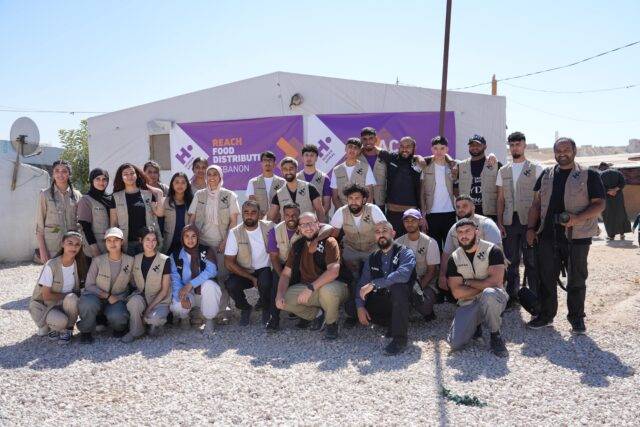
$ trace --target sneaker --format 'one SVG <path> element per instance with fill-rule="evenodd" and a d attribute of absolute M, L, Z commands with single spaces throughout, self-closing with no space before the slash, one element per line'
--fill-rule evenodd
<path fill-rule="evenodd" d="M 384 350 L 384 354 L 388 356 L 392 356 L 397 355 L 405 351 L 407 344 L 407 338 L 396 338 L 391 339 L 393 340 L 386 346 Z"/>
<path fill-rule="evenodd" d="M 49 331 L 47 335 L 50 340 L 55 341 L 53 340 L 58 340 L 59 338 L 60 333 L 57 331 L 52 331 L 54 330 L 50 331 Z"/>
<path fill-rule="evenodd" d="M 492 353 L 498 357 L 505 358 L 503 357 L 508 357 L 508 351 L 506 347 L 502 338 L 499 333 L 492 333 L 491 335 L 490 346 Z"/>
<path fill-rule="evenodd" d="M 311 325 L 310 330 L 314 331 L 318 331 L 321 330 L 324 324 L 325 319 L 325 315 L 324 311 L 321 311 L 319 316 L 316 317 L 311 323 Z"/>
<path fill-rule="evenodd" d="M 213 337 L 215 330 L 215 325 L 213 319 L 207 319 L 206 318 L 204 327 L 202 331 L 202 332 L 205 337 L 209 338 Z"/>
<path fill-rule="evenodd" d="M 508 300 L 504 311 L 510 311 L 515 309 L 519 309 L 520 304 L 516 297 L 510 296 Z"/>
<path fill-rule="evenodd" d="M 527 327 L 531 329 L 538 329 L 546 327 L 552 326 L 553 322 L 554 321 L 550 320 L 544 319 L 539 316 L 532 319 L 532 320 L 527 323 Z"/>
<path fill-rule="evenodd" d="M 58 344 L 63 345 L 69 344 L 71 340 L 72 336 L 72 331 L 68 329 L 66 329 L 60 333 L 59 336 L 58 340 Z"/>
<path fill-rule="evenodd" d="M 37 335 L 41 337 L 48 336 L 48 335 L 50 331 L 48 326 L 46 324 L 45 326 L 39 327 L 37 333 Z"/>
<path fill-rule="evenodd" d="M 435 320 L 436 318 L 435 312 L 432 312 L 431 314 L 423 316 L 423 318 L 426 324 L 427 323 Z"/>
<path fill-rule="evenodd" d="M 267 309 L 263 309 L 261 316 L 261 319 L 262 325 L 266 325 L 270 319 L 271 317 L 271 315 Z"/>
<path fill-rule="evenodd" d="M 136 338 L 130 333 L 126 333 L 125 335 L 121 337 L 121 342 L 126 343 L 128 344 L 133 342 Z"/>
<path fill-rule="evenodd" d="M 296 324 L 296 328 L 301 329 L 306 329 L 310 327 L 311 321 L 304 319 L 300 318 Z"/>
<path fill-rule="evenodd" d="M 343 323 L 343 327 L 351 329 L 349 328 L 351 328 L 355 327 L 358 323 L 358 319 L 354 317 L 346 317 L 345 321 Z"/>
<path fill-rule="evenodd" d="M 472 338 L 475 340 L 484 338 L 483 337 L 482 326 L 480 325 L 478 325 L 476 330 Z"/>
<path fill-rule="evenodd" d="M 125 329 L 120 331 L 114 330 L 113 329 L 112 336 L 115 338 L 120 338 L 124 337 L 127 333 L 128 331 Z"/>
<path fill-rule="evenodd" d="M 586 327 L 583 318 L 581 318 L 571 322 L 571 333 L 578 335 L 582 335 L 586 334 Z"/>
<path fill-rule="evenodd" d="M 190 319 L 187 317 L 183 318 L 182 317 L 179 321 L 180 323 L 180 327 L 182 330 L 186 330 L 190 329 L 191 325 Z"/>
<path fill-rule="evenodd" d="M 268 333 L 274 333 L 278 331 L 279 331 L 280 327 L 279 326 L 279 320 L 273 317 L 271 317 L 267 323 L 265 328 Z"/>
<path fill-rule="evenodd" d="M 334 322 L 334 323 L 326 325 L 325 335 L 325 339 L 328 340 L 334 340 L 338 338 L 338 322 Z"/>
<path fill-rule="evenodd" d="M 155 325 L 151 325 L 149 328 L 148 333 L 149 336 L 154 337 L 158 336 L 160 333 L 160 326 Z"/>
<path fill-rule="evenodd" d="M 80 335 L 80 343 L 83 344 L 92 344 L 94 341 L 94 337 L 93 339 L 92 333 L 88 332 L 82 332 Z"/>
<path fill-rule="evenodd" d="M 241 310 L 241 315 L 239 323 L 240 326 L 246 326 L 250 324 L 250 321 L 252 309 L 250 308 L 248 309 Z"/>

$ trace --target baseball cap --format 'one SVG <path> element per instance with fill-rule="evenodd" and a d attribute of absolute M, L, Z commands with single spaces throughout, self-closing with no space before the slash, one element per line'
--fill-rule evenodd
<path fill-rule="evenodd" d="M 421 219 L 422 217 L 421 212 L 416 209 L 412 208 L 407 210 L 403 213 L 403 219 L 407 218 L 408 217 L 412 217 L 417 219 Z"/>
<path fill-rule="evenodd" d="M 476 134 L 469 139 L 468 143 L 477 142 L 485 145 L 487 144 L 485 139 L 483 136 Z"/>
<path fill-rule="evenodd" d="M 109 237 L 116 237 L 122 240 L 124 240 L 124 236 L 122 230 L 116 227 L 112 227 L 107 230 L 105 234 L 105 239 Z"/>

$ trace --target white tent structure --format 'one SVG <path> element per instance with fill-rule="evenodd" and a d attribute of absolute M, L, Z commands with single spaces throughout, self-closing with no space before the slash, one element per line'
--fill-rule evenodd
<path fill-rule="evenodd" d="M 162 178 L 167 183 L 172 173 L 184 169 L 176 160 L 174 154 L 184 141 L 176 123 L 213 121 L 299 115 L 303 115 L 304 132 L 306 137 L 308 117 L 318 114 L 337 114 L 439 111 L 440 90 L 279 72 L 264 75 L 89 118 L 89 150 L 91 167 L 103 167 L 114 173 L 118 166 L 125 161 L 141 165 L 152 157 L 163 165 Z M 459 157 L 467 157 L 467 139 L 474 134 L 484 135 L 488 142 L 488 151 L 494 152 L 503 161 L 505 157 L 506 101 L 505 97 L 459 92 L 447 92 L 447 110 L 455 113 L 456 151 Z M 289 106 L 293 94 L 300 94 L 304 101 L 298 106 Z M 166 153 L 160 153 L 159 146 L 158 141 L 164 141 Z"/>

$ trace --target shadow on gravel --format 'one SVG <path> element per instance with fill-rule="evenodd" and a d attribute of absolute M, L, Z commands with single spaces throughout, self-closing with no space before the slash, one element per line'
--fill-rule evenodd
<path fill-rule="evenodd" d="M 0 308 L 4 310 L 27 310 L 29 305 L 30 297 L 26 297 L 26 298 L 8 302 L 2 305 L 0 305 Z"/>
<path fill-rule="evenodd" d="M 581 383 L 591 387 L 608 387 L 610 383 L 609 377 L 625 378 L 634 375 L 634 369 L 621 361 L 617 355 L 611 352 L 602 350 L 588 335 L 572 336 L 566 341 L 555 328 L 545 328 L 544 330 L 532 331 L 525 341 L 522 354 L 529 357 L 546 357 L 552 364 L 581 373 Z"/>
<path fill-rule="evenodd" d="M 491 353 L 487 344 L 489 338 L 485 335 L 484 342 L 480 343 L 472 343 L 462 350 L 449 353 L 446 362 L 448 366 L 458 371 L 453 377 L 458 381 L 467 382 L 471 382 L 483 377 L 491 379 L 501 378 L 509 374 L 509 370 L 507 366 L 508 358 L 503 358 L 497 357 Z"/>

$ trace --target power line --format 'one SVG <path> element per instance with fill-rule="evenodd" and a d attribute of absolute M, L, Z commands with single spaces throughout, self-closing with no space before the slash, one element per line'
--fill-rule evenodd
<path fill-rule="evenodd" d="M 611 121 L 602 121 L 586 119 L 582 119 L 568 116 L 543 110 L 526 104 L 521 103 L 517 101 L 512 98 L 508 98 L 508 101 L 526 108 L 548 115 L 574 121 L 587 123 L 598 124 L 614 124 L 633 123 L 640 122 L 640 120 L 633 120 Z"/>
<path fill-rule="evenodd" d="M 603 52 L 599 53 L 593 56 L 589 57 L 564 65 L 545 69 L 537 71 L 519 75 L 507 77 L 508 78 L 497 79 L 498 82 L 522 78 L 562 69 L 571 67 L 588 61 L 626 48 L 639 44 L 640 40 Z M 456 90 L 467 89 L 489 84 L 493 83 L 489 81 L 488 82 L 484 82 L 462 87 L 451 89 Z"/>
<path fill-rule="evenodd" d="M 579 94 L 592 93 L 613 91 L 620 90 L 635 88 L 640 86 L 640 84 L 632 84 L 628 85 L 609 88 L 595 89 L 590 90 L 568 91 L 559 91 L 540 89 L 521 86 L 505 82 L 504 84 L 513 87 L 526 90 L 537 92 L 556 94 Z"/>
<path fill-rule="evenodd" d="M 72 115 L 79 114 L 103 114 L 108 112 L 100 111 L 75 111 L 53 110 L 29 109 L 20 109 L 16 107 L 10 107 L 6 108 L 0 109 L 0 112 L 6 112 L 29 113 L 45 113 L 64 114 L 68 114 Z"/>

